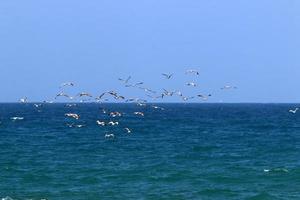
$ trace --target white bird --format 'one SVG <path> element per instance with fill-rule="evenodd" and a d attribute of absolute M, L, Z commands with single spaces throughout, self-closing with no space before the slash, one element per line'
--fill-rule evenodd
<path fill-rule="evenodd" d="M 106 125 L 105 122 L 98 120 L 95 122 L 99 125 L 104 126 Z"/>
<path fill-rule="evenodd" d="M 126 133 L 131 133 L 131 130 L 128 128 L 123 128 L 128 132 Z"/>
<path fill-rule="evenodd" d="M 144 113 L 140 112 L 134 112 L 135 116 L 136 115 L 144 116 Z"/>
<path fill-rule="evenodd" d="M 206 101 L 208 98 L 209 97 L 213 96 L 210 94 L 206 95 L 198 94 L 197 96 L 200 98 L 204 101 Z"/>
<path fill-rule="evenodd" d="M 161 74 L 167 79 L 169 79 L 174 75 L 172 74 L 166 74 L 165 73 Z"/>
<path fill-rule="evenodd" d="M 42 106 L 42 104 L 34 104 L 35 107 L 38 108 Z"/>
<path fill-rule="evenodd" d="M 111 126 L 119 125 L 119 122 L 115 122 L 112 121 L 108 122 L 108 125 L 113 125 Z"/>
<path fill-rule="evenodd" d="M 155 109 L 166 110 L 164 108 L 156 106 L 151 106 Z"/>
<path fill-rule="evenodd" d="M 126 85 L 128 83 L 131 78 L 131 76 L 130 76 L 126 79 L 119 78 L 118 80 L 124 82 Z"/>
<path fill-rule="evenodd" d="M 186 83 L 187 86 L 191 86 L 196 87 L 197 86 L 196 83 L 192 82 L 190 82 Z"/>
<path fill-rule="evenodd" d="M 25 118 L 23 117 L 11 117 L 11 120 L 15 121 L 18 120 L 23 120 Z"/>
<path fill-rule="evenodd" d="M 162 89 L 165 91 L 162 93 L 162 97 L 165 96 L 173 96 L 174 92 L 173 91 L 171 92 L 166 90 L 166 89 Z"/>
<path fill-rule="evenodd" d="M 81 117 L 77 114 L 73 113 L 66 113 L 65 116 L 73 118 L 77 120 Z"/>
<path fill-rule="evenodd" d="M 121 117 L 123 115 L 121 113 L 116 111 L 117 112 L 111 112 L 110 115 L 112 117 Z"/>
<path fill-rule="evenodd" d="M 193 99 L 195 97 L 182 97 L 183 102 L 184 101 L 188 101 L 189 99 Z"/>
<path fill-rule="evenodd" d="M 19 99 L 19 102 L 22 103 L 27 103 L 28 98 L 26 97 Z"/>
<path fill-rule="evenodd" d="M 148 88 L 140 87 L 138 88 L 141 89 L 145 91 L 145 92 L 149 92 L 155 94 L 157 92 L 155 91 L 154 91 Z"/>
<path fill-rule="evenodd" d="M 74 97 L 71 97 L 68 95 L 62 92 L 58 94 L 57 94 L 55 98 L 56 99 L 59 97 L 64 96 L 62 97 L 66 97 L 72 99 Z"/>
<path fill-rule="evenodd" d="M 191 70 L 188 70 L 187 69 L 186 74 L 192 74 L 199 75 L 199 72 L 197 70 L 189 69 Z"/>
<path fill-rule="evenodd" d="M 224 90 L 228 89 L 226 90 L 231 89 L 237 89 L 237 87 L 228 85 L 223 86 L 221 89 Z"/>
<path fill-rule="evenodd" d="M 291 113 L 296 114 L 296 112 L 297 112 L 299 108 L 297 108 L 293 110 L 292 109 L 288 111 Z"/>
<path fill-rule="evenodd" d="M 92 95 L 86 92 L 82 92 L 77 95 L 77 96 L 81 97 L 85 96 L 90 97 L 92 97 Z"/>
<path fill-rule="evenodd" d="M 105 134 L 105 138 L 114 138 L 116 136 L 113 134 Z"/>
<path fill-rule="evenodd" d="M 67 83 L 62 83 L 60 87 L 60 88 L 64 87 L 69 86 L 73 87 L 74 85 L 74 83 L 70 82 L 65 82 Z"/>

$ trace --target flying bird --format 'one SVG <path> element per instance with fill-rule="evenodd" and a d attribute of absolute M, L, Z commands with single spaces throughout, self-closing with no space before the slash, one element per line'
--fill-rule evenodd
<path fill-rule="evenodd" d="M 196 87 L 197 86 L 196 83 L 192 82 L 190 82 L 186 83 L 187 86 L 191 86 Z"/>
<path fill-rule="evenodd" d="M 62 83 L 60 87 L 60 88 L 64 87 L 69 86 L 73 87 L 74 85 L 74 83 L 70 82 L 65 82 L 67 83 Z"/>
<path fill-rule="evenodd" d="M 174 75 L 172 74 L 166 74 L 165 73 L 161 74 L 167 79 L 169 79 Z"/>
<path fill-rule="evenodd" d="M 226 85 L 222 87 L 221 90 L 226 90 L 233 89 L 237 89 L 237 87 L 228 85 Z"/>
<path fill-rule="evenodd" d="M 116 136 L 113 134 L 105 134 L 105 138 L 114 138 Z"/>
<path fill-rule="evenodd" d="M 296 114 L 299 108 L 295 108 L 293 111 L 292 109 L 288 111 L 291 113 Z"/>
<path fill-rule="evenodd" d="M 134 112 L 135 116 L 136 115 L 144 116 L 144 113 L 140 112 Z"/>
<path fill-rule="evenodd" d="M 86 92 L 82 92 L 77 95 L 77 96 L 81 97 L 85 96 L 90 97 L 92 97 L 92 95 Z"/>
<path fill-rule="evenodd" d="M 128 134 L 132 132 L 131 131 L 129 128 L 124 128 L 127 132 Z"/>
<path fill-rule="evenodd" d="M 29 98 L 25 97 L 18 100 L 20 101 L 18 102 L 23 103 L 27 103 L 28 99 Z"/>
<path fill-rule="evenodd" d="M 186 74 L 192 74 L 199 75 L 199 72 L 196 70 L 190 69 L 186 71 Z"/>
<path fill-rule="evenodd" d="M 80 116 L 78 114 L 72 113 L 66 113 L 65 116 L 73 118 L 77 120 L 78 120 Z"/>

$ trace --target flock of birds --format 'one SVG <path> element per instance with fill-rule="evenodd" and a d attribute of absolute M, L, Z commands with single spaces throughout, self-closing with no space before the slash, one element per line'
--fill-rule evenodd
<path fill-rule="evenodd" d="M 59 99 L 62 99 L 66 101 L 88 102 L 108 102 L 111 97 L 115 100 L 128 103 L 134 103 L 138 106 L 143 106 L 141 107 L 149 106 L 153 109 L 164 110 L 164 108 L 151 104 L 148 105 L 148 101 L 146 99 L 136 98 L 128 98 L 124 96 L 113 90 L 107 91 L 102 93 L 98 96 L 95 96 L 90 93 L 86 92 L 81 92 L 74 96 L 72 96 L 65 92 L 67 88 L 76 86 L 74 82 L 66 82 L 61 84 L 59 88 L 60 92 L 56 94 L 53 100 L 49 101 L 43 101 L 43 103 L 52 103 Z M 130 76 L 125 79 L 123 78 L 118 78 L 122 85 L 127 88 L 137 88 L 144 92 L 145 96 L 153 101 L 159 99 L 164 99 L 167 97 L 177 96 L 183 101 L 185 102 L 192 99 L 197 98 L 203 101 L 207 101 L 213 94 L 197 94 L 194 96 L 189 96 L 191 97 L 184 96 L 182 92 L 178 90 L 174 90 L 170 91 L 163 88 L 161 92 L 158 92 L 150 88 L 144 86 L 144 82 L 131 82 L 132 77 Z M 109 112 L 102 108 L 102 112 L 110 117 L 110 121 L 96 120 L 96 124 L 100 126 L 118 126 L 120 122 L 112 120 L 122 117 L 123 113 L 117 111 Z M 76 120 L 80 119 L 80 115 L 76 113 L 70 113 L 65 113 L 65 117 L 70 118 Z M 190 69 L 185 72 L 186 75 L 200 76 L 199 70 Z M 223 86 L 219 90 L 233 90 L 238 88 L 236 86 L 228 85 Z M 162 77 L 168 80 L 173 78 L 174 74 L 162 73 Z M 197 87 L 197 83 L 191 81 L 184 84 L 188 87 Z M 138 110 L 132 113 L 132 114 L 140 117 L 144 117 L 144 113 Z M 105 134 L 104 138 L 114 138 L 115 134 L 110 132 Z M 131 134 L 132 130 L 128 127 L 123 127 L 123 129 L 126 133 Z M 20 103 L 28 103 L 28 98 L 24 97 L 19 100 Z M 22 117 L 13 117 L 11 118 L 13 121 L 25 119 Z M 75 126 L 79 128 L 85 125 L 76 125 L 72 124 L 67 124 L 70 128 Z M 299 108 L 289 110 L 290 113 L 296 114 Z M 66 106 L 69 107 L 76 106 L 76 103 L 66 103 Z M 42 107 L 42 103 L 38 104 L 37 103 L 33 105 L 37 108 Z"/>

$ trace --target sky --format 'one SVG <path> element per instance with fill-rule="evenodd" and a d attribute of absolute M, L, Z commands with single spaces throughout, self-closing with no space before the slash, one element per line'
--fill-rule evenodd
<path fill-rule="evenodd" d="M 132 81 L 143 81 L 147 87 L 160 91 L 164 88 L 168 90 L 181 90 L 187 97 L 200 93 L 213 95 L 209 102 L 259 102 L 263 103 L 300 102 L 300 0 L 253 0 L 249 1 L 223 0 L 97 0 L 84 1 L 80 0 L 46 0 L 42 1 L 30 0 L 2 0 L 0 4 L 0 87 L 1 93 L 0 102 L 14 102 L 26 95 L 30 101 L 40 101 L 52 99 L 60 90 L 59 85 L 63 82 L 73 81 L 77 86 L 70 93 L 85 91 L 98 95 L 105 91 L 114 89 L 126 96 L 143 96 L 140 90 L 133 88 L 124 88 L 117 78 L 132 75 Z M 187 69 L 199 69 L 200 76 L 185 75 Z M 221 91 L 221 87 L 227 84 L 237 86 L 236 90 Z M 160 73 L 174 73 L 173 79 L 168 80 L 163 78 Z M 190 88 L 184 85 L 189 81 L 194 81 L 199 85 L 195 88 Z M 165 101 L 173 102 L 181 99 L 172 98 Z"/>

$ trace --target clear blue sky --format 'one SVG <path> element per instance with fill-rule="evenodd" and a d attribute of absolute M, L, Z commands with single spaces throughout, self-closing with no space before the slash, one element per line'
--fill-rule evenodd
<path fill-rule="evenodd" d="M 76 91 L 84 90 L 97 94 L 105 90 L 121 88 L 117 78 L 130 75 L 137 81 L 145 81 L 147 86 L 157 89 L 161 88 L 186 90 L 187 96 L 197 92 L 214 93 L 212 101 L 237 102 L 300 102 L 300 0 L 254 0 L 248 1 L 226 0 L 130 0 L 126 1 L 98 0 L 47 0 L 43 1 L 29 0 L 5 0 L 0 2 L 0 78 L 1 102 L 16 101 L 23 96 L 28 96 L 30 100 L 40 101 L 55 95 L 61 82 L 74 81 L 78 86 Z M 195 68 L 200 70 L 200 77 L 185 76 L 184 71 L 189 68 Z M 223 92 L 218 89 L 227 83 L 238 86 L 239 90 Z M 195 81 L 200 85 L 196 90 L 189 89 L 183 84 L 188 80 Z M 168 82 L 161 77 L 161 72 L 174 73 L 174 79 Z M 120 91 L 134 95 L 137 90 L 129 91 L 122 89 Z"/>

